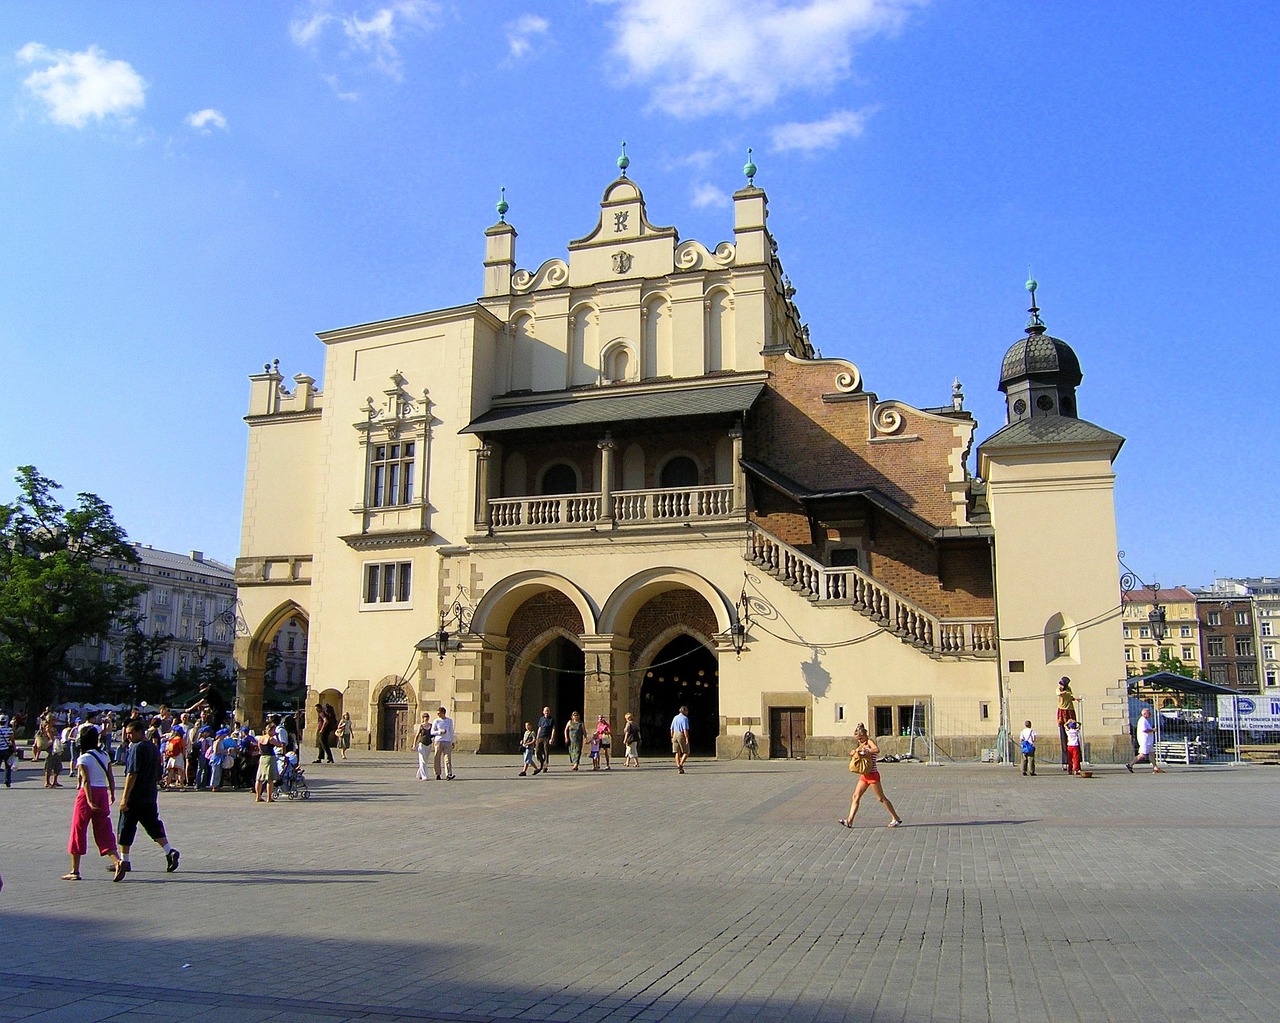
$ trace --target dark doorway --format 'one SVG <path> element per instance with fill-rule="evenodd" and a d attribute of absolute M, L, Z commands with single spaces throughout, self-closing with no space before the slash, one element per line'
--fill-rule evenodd
<path fill-rule="evenodd" d="M 408 741 L 409 709 L 407 692 L 400 686 L 392 686 L 383 692 L 381 700 L 380 729 L 378 749 L 383 750 L 404 751 L 407 747 Z"/>
<path fill-rule="evenodd" d="M 541 492 L 545 495 L 571 494 L 576 493 L 578 488 L 577 475 L 573 468 L 569 465 L 564 463 L 557 463 L 547 468 L 542 477 Z"/>
<path fill-rule="evenodd" d="M 641 715 L 642 752 L 649 756 L 663 756 L 670 753 L 670 724 L 682 704 L 689 708 L 690 730 L 690 753 L 695 756 L 714 756 L 719 732 L 718 665 L 714 654 L 693 636 L 681 635 L 661 649 L 646 672 L 641 691 Z"/>
<path fill-rule="evenodd" d="M 553 640 L 536 655 L 526 672 L 521 695 L 522 726 L 525 721 L 535 725 L 544 706 L 549 707 L 557 725 L 557 746 L 563 743 L 563 729 L 572 711 L 584 712 L 584 654 L 580 647 L 561 635 Z"/>
<path fill-rule="evenodd" d="M 698 486 L 700 482 L 700 474 L 696 463 L 690 458 L 686 456 L 676 456 L 666 463 L 660 473 L 660 486 L 665 489 L 670 488 L 689 488 Z"/>
<path fill-rule="evenodd" d="M 803 707 L 787 708 L 772 707 L 769 714 L 769 728 L 770 750 L 769 755 L 771 759 L 803 759 L 805 755 L 806 713 Z"/>

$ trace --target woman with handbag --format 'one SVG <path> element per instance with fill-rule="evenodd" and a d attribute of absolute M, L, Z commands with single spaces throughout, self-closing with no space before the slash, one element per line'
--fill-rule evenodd
<path fill-rule="evenodd" d="M 848 817 L 839 820 L 839 824 L 847 828 L 851 828 L 864 792 L 870 788 L 878 800 L 889 812 L 891 819 L 888 827 L 899 827 L 903 822 L 890 800 L 883 793 L 880 774 L 876 765 L 880 751 L 878 745 L 870 738 L 865 725 L 859 722 L 854 734 L 857 745 L 850 753 L 850 771 L 859 775 L 853 794 Z"/>

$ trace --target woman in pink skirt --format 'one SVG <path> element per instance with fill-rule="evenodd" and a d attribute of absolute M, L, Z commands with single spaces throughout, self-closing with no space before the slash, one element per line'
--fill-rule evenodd
<path fill-rule="evenodd" d="M 128 867 L 118 855 L 116 840 L 110 818 L 110 807 L 115 799 L 115 785 L 110 759 L 99 749 L 99 734 L 97 728 L 88 724 L 79 733 L 78 742 L 81 753 L 76 762 L 78 789 L 74 806 L 68 848 L 71 870 L 61 878 L 68 881 L 78 881 L 82 878 L 79 869 L 81 857 L 87 852 L 87 830 L 92 823 L 95 843 L 101 856 L 110 858 L 114 881 L 121 880 Z"/>

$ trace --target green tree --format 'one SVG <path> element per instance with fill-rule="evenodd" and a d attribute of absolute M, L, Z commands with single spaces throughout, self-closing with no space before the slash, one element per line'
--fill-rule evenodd
<path fill-rule="evenodd" d="M 124 678 L 130 690 L 130 697 L 133 702 L 144 701 L 154 704 L 163 703 L 167 696 L 162 672 L 163 658 L 171 637 L 165 634 L 147 635 L 141 627 L 142 619 L 136 612 L 130 611 L 121 616 L 120 620 L 126 630 L 123 654 Z"/>
<path fill-rule="evenodd" d="M 1193 679 L 1204 679 L 1203 672 L 1186 663 L 1174 655 L 1170 648 L 1160 647 L 1158 660 L 1152 663 L 1146 674 L 1157 672 L 1169 672 Z"/>
<path fill-rule="evenodd" d="M 66 653 L 77 644 L 108 632 L 113 618 L 124 610 L 146 588 L 106 569 L 109 562 L 137 563 L 138 558 L 107 504 L 94 494 L 79 493 L 75 507 L 65 510 L 54 498 L 60 485 L 41 474 L 32 466 L 21 466 L 15 478 L 21 492 L 13 503 L 0 505 L 0 694 L 25 700 L 35 712 L 54 701 L 59 678 L 65 671 Z"/>

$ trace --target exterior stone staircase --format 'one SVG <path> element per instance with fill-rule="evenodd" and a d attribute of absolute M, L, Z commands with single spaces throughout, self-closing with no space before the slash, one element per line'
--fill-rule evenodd
<path fill-rule="evenodd" d="M 934 657 L 991 658 L 996 657 L 996 634 L 994 618 L 941 619 L 898 594 L 855 567 L 826 567 L 755 525 L 749 523 L 746 559 L 812 602 L 824 605 L 852 607 L 906 643 Z"/>

